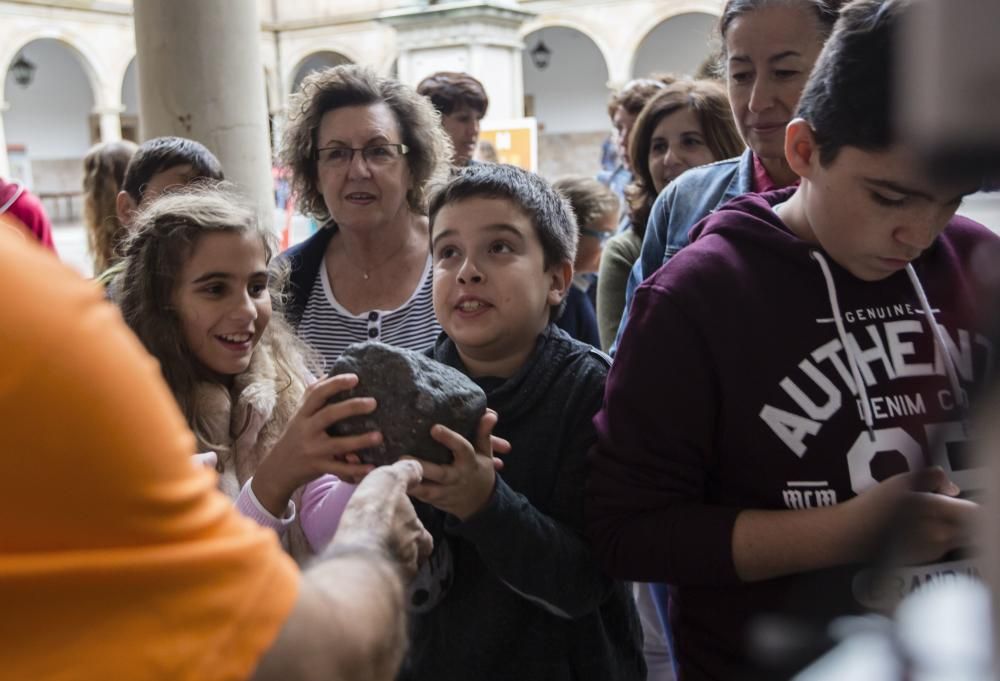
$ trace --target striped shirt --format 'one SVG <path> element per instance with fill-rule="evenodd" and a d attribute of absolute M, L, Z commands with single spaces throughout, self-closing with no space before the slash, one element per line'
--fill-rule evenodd
<path fill-rule="evenodd" d="M 297 331 L 300 337 L 321 354 L 328 368 L 350 344 L 373 340 L 420 352 L 432 345 L 442 329 L 435 318 L 432 297 L 431 259 L 428 257 L 424 272 L 413 294 L 401 307 L 391 311 L 373 310 L 357 315 L 350 313 L 335 298 L 324 266 L 319 267 Z"/>

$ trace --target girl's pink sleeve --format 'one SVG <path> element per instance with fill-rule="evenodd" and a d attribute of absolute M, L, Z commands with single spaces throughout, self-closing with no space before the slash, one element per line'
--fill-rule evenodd
<path fill-rule="evenodd" d="M 332 475 L 323 475 L 307 485 L 303 493 L 299 515 L 301 527 L 314 553 L 320 553 L 334 536 L 345 508 L 357 486 L 343 481 Z"/>

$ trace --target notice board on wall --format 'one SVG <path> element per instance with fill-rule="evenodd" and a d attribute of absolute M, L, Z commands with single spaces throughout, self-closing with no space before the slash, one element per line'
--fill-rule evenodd
<path fill-rule="evenodd" d="M 533 172 L 537 171 L 538 159 L 537 120 L 532 117 L 508 120 L 482 121 L 479 144 L 475 160 L 501 162 L 517 166 Z"/>

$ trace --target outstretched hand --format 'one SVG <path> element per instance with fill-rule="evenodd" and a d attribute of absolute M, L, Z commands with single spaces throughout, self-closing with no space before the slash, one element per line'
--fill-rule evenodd
<path fill-rule="evenodd" d="M 349 417 L 373 413 L 377 405 L 373 397 L 357 397 L 327 405 L 328 399 L 357 385 L 358 377 L 354 374 L 340 374 L 317 381 L 306 389 L 301 407 L 287 424 L 280 439 L 255 472 L 252 486 L 255 496 L 273 515 L 282 515 L 294 490 L 323 474 L 332 474 L 348 482 L 358 482 L 374 468 L 370 465 L 361 463 L 356 451 L 378 445 L 382 440 L 382 434 L 376 431 L 351 436 L 329 436 L 326 431 L 328 427 Z"/>
<path fill-rule="evenodd" d="M 382 466 L 365 477 L 354 493 L 344 512 L 330 548 L 334 551 L 341 547 L 348 548 L 356 546 L 367 547 L 383 551 L 396 562 L 407 578 L 415 576 L 418 565 L 432 552 L 433 540 L 419 520 L 408 496 L 419 484 L 423 473 L 420 462 L 413 460 L 403 460 L 388 466 Z"/>
<path fill-rule="evenodd" d="M 510 445 L 505 439 L 492 437 L 492 431 L 497 422 L 497 413 L 488 409 L 480 420 L 475 439 L 475 446 L 455 431 L 439 424 L 432 427 L 430 436 L 453 452 L 454 460 L 451 464 L 445 465 L 422 461 L 424 479 L 410 491 L 412 496 L 439 509 L 465 520 L 486 506 L 492 495 L 495 485 L 496 471 L 502 469 L 502 463 L 492 455 L 494 444 L 506 451 L 510 451 Z"/>

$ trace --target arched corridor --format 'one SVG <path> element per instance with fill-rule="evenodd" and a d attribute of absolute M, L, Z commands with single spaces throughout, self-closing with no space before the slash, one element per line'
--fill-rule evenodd
<path fill-rule="evenodd" d="M 593 174 L 598 170 L 600 144 L 611 128 L 607 110 L 609 72 L 604 55 L 593 39 L 579 30 L 562 26 L 552 26 L 533 31 L 524 37 L 525 49 L 522 57 L 525 99 L 525 114 L 538 119 L 539 173 L 549 176 L 560 173 L 559 168 L 572 168 L 576 173 Z M 536 63 L 541 45 L 548 51 L 548 63 L 542 67 L 541 62 Z"/>
<path fill-rule="evenodd" d="M 78 51 L 63 41 L 52 39 L 41 39 L 28 42 L 18 54 L 35 67 L 29 83 L 17 83 L 13 70 L 6 70 L 4 100 L 8 107 L 2 116 L 8 150 L 11 178 L 25 183 L 41 198 L 53 221 L 67 220 L 80 215 L 79 194 L 82 182 L 82 158 L 90 146 L 100 139 L 100 118 L 94 111 L 96 102 L 93 71 Z"/>
<path fill-rule="evenodd" d="M 298 91 L 302 81 L 306 76 L 314 72 L 339 65 L 353 63 L 350 59 L 341 53 L 333 51 L 324 51 L 310 54 L 299 62 L 293 72 L 293 78 L 291 79 L 289 92 L 293 93 Z"/>
<path fill-rule="evenodd" d="M 661 22 L 643 37 L 633 57 L 632 77 L 646 77 L 654 73 L 671 73 L 677 76 L 695 76 L 704 62 L 717 48 L 713 39 L 717 18 L 709 14 L 699 13 L 689 13 L 678 15 Z"/>

